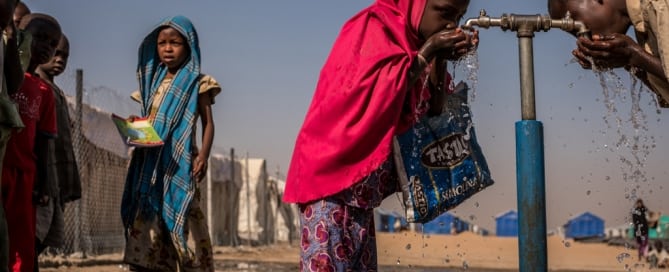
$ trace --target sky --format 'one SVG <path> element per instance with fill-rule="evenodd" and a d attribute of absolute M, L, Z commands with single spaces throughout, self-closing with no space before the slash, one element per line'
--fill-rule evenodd
<path fill-rule="evenodd" d="M 289 165 L 295 139 L 313 94 L 320 70 L 343 23 L 373 1 L 365 0 L 315 1 L 311 0 L 268 1 L 172 0 L 112 1 L 63 0 L 24 0 L 33 12 L 47 13 L 57 18 L 70 41 L 71 51 L 68 70 L 56 80 L 70 95 L 74 93 L 74 69 L 84 69 L 85 100 L 101 108 L 121 114 L 137 114 L 140 109 L 129 100 L 129 93 L 138 88 L 135 72 L 138 48 L 141 41 L 162 18 L 173 15 L 184 15 L 191 19 L 199 33 L 202 56 L 202 71 L 215 77 L 224 87 L 213 108 L 216 127 L 215 151 L 227 154 L 232 147 L 238 155 L 266 158 L 269 172 L 284 174 Z M 669 110 L 659 110 L 647 89 L 632 92 L 633 81 L 625 70 L 615 70 L 621 90 L 614 87 L 605 92 L 597 75 L 573 63 L 570 52 L 575 46 L 575 39 L 560 30 L 537 33 L 533 40 L 537 119 L 543 123 L 546 173 L 547 227 L 551 229 L 564 224 L 571 218 L 587 211 L 603 217 L 607 228 L 627 224 L 632 201 L 637 197 L 643 198 L 650 211 L 669 213 L 666 164 L 669 160 Z M 515 33 L 492 29 L 481 29 L 475 92 L 470 99 L 478 140 L 487 159 L 495 184 L 474 196 L 452 211 L 458 216 L 495 232 L 494 217 L 516 207 L 516 176 L 514 123 L 520 119 L 518 44 Z M 484 0 L 471 2 L 466 18 L 477 16 L 480 9 L 485 9 L 490 16 L 497 17 L 505 13 L 526 14 L 547 14 L 546 2 L 533 0 Z M 456 68 L 454 76 L 455 80 L 467 80 L 470 73 Z M 639 138 L 636 152 L 619 140 L 624 139 L 634 142 L 635 135 Z M 382 206 L 396 209 L 400 206 L 392 196 Z M 637 158 L 641 162 L 627 164 Z"/>

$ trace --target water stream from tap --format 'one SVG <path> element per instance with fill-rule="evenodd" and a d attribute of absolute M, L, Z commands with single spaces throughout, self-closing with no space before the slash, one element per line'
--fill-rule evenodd
<path fill-rule="evenodd" d="M 605 136 L 608 131 L 614 130 L 616 134 L 613 144 L 605 144 L 604 149 L 616 154 L 620 163 L 623 181 L 630 185 L 625 187 L 625 198 L 631 201 L 636 200 L 642 183 L 649 181 L 645 169 L 647 158 L 656 146 L 656 140 L 654 136 L 650 135 L 648 125 L 648 116 L 641 107 L 643 94 L 649 91 L 630 73 L 630 88 L 625 87 L 622 79 L 614 70 L 593 68 L 593 71 L 601 86 L 604 105 L 607 111 L 603 118 L 606 125 L 606 131 L 601 132 Z M 629 115 L 624 114 L 618 107 L 630 103 Z"/>

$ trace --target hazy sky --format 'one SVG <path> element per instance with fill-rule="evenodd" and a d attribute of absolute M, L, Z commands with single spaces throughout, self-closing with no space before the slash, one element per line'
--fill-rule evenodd
<path fill-rule="evenodd" d="M 200 35 L 203 72 L 212 75 L 221 82 L 223 89 L 214 106 L 217 150 L 227 152 L 231 146 L 240 154 L 267 158 L 270 171 L 284 171 L 288 167 L 296 135 L 311 99 L 320 70 L 343 22 L 373 1 L 367 0 L 315 1 L 311 0 L 263 1 L 182 1 L 178 0 L 106 1 L 74 0 L 25 0 L 33 11 L 51 14 L 58 19 L 71 44 L 71 56 L 67 72 L 57 80 L 73 94 L 74 69 L 83 68 L 87 100 L 100 107 L 123 114 L 138 113 L 128 96 L 137 86 L 135 71 L 138 45 L 142 39 L 163 17 L 180 14 L 191 18 Z M 625 224 L 632 202 L 625 196 L 636 195 L 644 198 L 650 210 L 669 212 L 669 201 L 665 187 L 669 157 L 669 144 L 665 144 L 669 135 L 669 110 L 657 111 L 650 94 L 644 90 L 640 96 L 643 115 L 639 120 L 640 150 L 649 152 L 642 166 L 637 168 L 647 181 L 635 182 L 633 171 L 622 162 L 635 158 L 628 147 L 614 148 L 621 136 L 632 140 L 636 133 L 631 121 L 633 104 L 629 76 L 624 70 L 616 71 L 626 89 L 607 107 L 605 94 L 594 74 L 572 63 L 570 52 L 576 43 L 572 37 L 558 30 L 537 34 L 534 40 L 537 118 L 544 123 L 548 227 L 553 228 L 563 224 L 571 217 L 589 211 L 605 218 L 607 227 Z M 472 106 L 478 138 L 497 183 L 453 210 L 457 215 L 494 231 L 494 215 L 516 208 L 516 191 L 514 123 L 520 119 L 520 111 L 517 39 L 514 33 L 489 28 L 480 32 L 478 84 Z M 546 14 L 546 2 L 534 0 L 473 0 L 466 18 L 477 16 L 480 9 L 485 8 L 492 17 L 505 13 Z M 467 74 L 457 71 L 455 79 L 466 79 Z M 621 118 L 619 134 L 615 118 Z"/>

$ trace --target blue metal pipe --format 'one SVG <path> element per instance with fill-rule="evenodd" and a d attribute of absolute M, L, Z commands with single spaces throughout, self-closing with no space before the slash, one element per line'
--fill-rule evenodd
<path fill-rule="evenodd" d="M 543 127 L 541 121 L 531 120 L 522 120 L 515 123 L 516 135 L 517 194 L 519 238 L 519 271 L 524 272 L 547 271 L 547 256 L 545 202 L 545 181 L 543 135 Z"/>

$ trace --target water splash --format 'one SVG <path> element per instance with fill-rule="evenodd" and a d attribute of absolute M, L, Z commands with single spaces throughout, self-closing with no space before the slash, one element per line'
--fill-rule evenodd
<path fill-rule="evenodd" d="M 619 263 L 623 263 L 626 258 L 631 258 L 631 255 L 629 253 L 623 252 L 625 253 L 620 253 L 620 254 L 616 256 L 616 258 L 618 262 Z"/>
<path fill-rule="evenodd" d="M 474 101 L 476 97 L 476 92 L 478 83 L 478 79 L 479 63 L 478 51 L 474 50 L 469 52 L 457 60 L 452 62 L 452 66 L 451 72 L 454 79 L 452 82 L 453 85 L 457 80 L 456 71 L 460 70 L 464 72 L 464 81 L 466 81 L 470 89 L 470 97 L 469 101 L 470 103 Z"/>
<path fill-rule="evenodd" d="M 616 137 L 611 145 L 605 144 L 603 148 L 617 155 L 624 182 L 638 185 L 649 180 L 648 179 L 645 169 L 647 159 L 656 145 L 655 138 L 649 134 L 648 117 L 641 107 L 642 95 L 645 89 L 643 84 L 630 72 L 631 87 L 627 88 L 620 77 L 612 69 L 599 69 L 591 61 L 594 72 L 602 88 L 603 101 L 607 112 L 603 119 L 608 130 L 614 130 Z M 631 105 L 628 117 L 618 109 L 619 105 L 628 103 Z M 625 198 L 634 201 L 637 197 L 637 189 L 625 194 Z M 656 112 L 660 109 L 656 102 Z M 605 180 L 610 180 L 610 176 L 606 176 Z M 650 94 L 652 98 L 656 99 L 654 94 Z M 601 133 L 606 136 L 606 130 Z"/>

